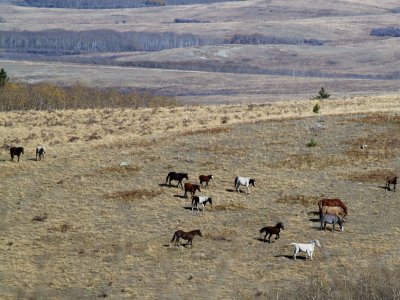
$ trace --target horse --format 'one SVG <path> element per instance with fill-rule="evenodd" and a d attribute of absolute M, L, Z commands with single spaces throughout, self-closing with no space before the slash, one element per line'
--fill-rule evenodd
<path fill-rule="evenodd" d="M 213 175 L 201 175 L 199 176 L 200 184 L 203 188 L 203 182 L 205 182 L 205 187 L 209 188 L 208 187 L 208 185 L 209 181 L 214 179 Z"/>
<path fill-rule="evenodd" d="M 41 146 L 38 146 L 36 149 L 36 160 L 37 162 L 39 158 L 40 161 L 43 157 L 43 161 L 44 159 L 45 148 Z"/>
<path fill-rule="evenodd" d="M 348 215 L 347 206 L 339 199 L 321 199 L 323 200 L 319 200 L 318 203 L 320 218 L 322 215 L 322 207 L 325 206 L 337 206 L 342 208 L 346 217 Z"/>
<path fill-rule="evenodd" d="M 344 231 L 344 227 L 343 222 L 341 218 L 335 215 L 328 214 L 324 214 L 320 219 L 320 227 L 321 231 L 322 229 L 326 230 L 326 225 L 327 223 L 332 224 L 332 232 L 336 231 L 335 230 L 335 224 L 339 224 L 340 230 L 340 231 Z"/>
<path fill-rule="evenodd" d="M 322 247 L 321 246 L 318 240 L 312 240 L 309 244 L 299 243 L 292 243 L 289 245 L 294 245 L 295 247 L 293 255 L 294 260 L 296 260 L 296 257 L 299 252 L 303 252 L 307 253 L 308 257 L 312 260 L 313 260 L 313 254 L 316 244 L 318 247 Z"/>
<path fill-rule="evenodd" d="M 24 148 L 22 147 L 11 147 L 10 150 L 11 160 L 12 162 L 15 155 L 18 157 L 18 163 L 20 158 L 21 153 L 24 154 Z"/>
<path fill-rule="evenodd" d="M 184 179 L 188 180 L 188 173 L 183 173 L 169 172 L 166 178 L 166 184 L 167 184 L 169 180 L 169 185 L 171 188 L 171 181 L 173 180 L 178 181 L 178 183 L 177 187 L 179 187 L 179 183 L 183 189 L 182 182 L 183 178 Z"/>
<path fill-rule="evenodd" d="M 170 242 L 170 247 L 172 242 L 174 242 L 174 245 L 176 245 L 180 246 L 179 239 L 181 238 L 188 241 L 187 245 L 190 245 L 192 249 L 192 242 L 193 238 L 197 235 L 201 237 L 202 237 L 202 234 L 200 230 L 199 229 L 188 232 L 187 232 L 180 230 L 175 231 L 175 232 L 171 241 Z"/>
<path fill-rule="evenodd" d="M 236 192 L 239 192 L 239 189 L 240 185 L 246 186 L 247 188 L 247 193 L 250 193 L 249 186 L 250 185 L 256 186 L 255 185 L 255 179 L 248 178 L 244 177 L 237 176 L 235 179 L 234 186 L 236 190 Z"/>
<path fill-rule="evenodd" d="M 197 209 L 199 212 L 199 207 L 198 209 L 199 204 L 202 204 L 203 206 L 202 212 L 203 211 L 205 210 L 205 204 L 209 202 L 211 206 L 212 204 L 212 198 L 207 196 L 192 196 L 192 212 L 195 205 Z"/>
<path fill-rule="evenodd" d="M 193 197 L 197 189 L 200 193 L 201 192 L 200 187 L 200 185 L 196 184 L 189 183 L 185 183 L 184 185 L 184 189 L 185 193 L 184 192 L 184 197 L 187 197 L 187 192 L 190 192 L 192 197 Z"/>
<path fill-rule="evenodd" d="M 275 225 L 276 226 L 268 226 L 264 227 L 259 231 L 261 235 L 264 231 L 265 232 L 264 241 L 265 243 L 267 235 L 269 234 L 268 241 L 270 243 L 271 243 L 270 239 L 273 233 L 274 234 L 276 235 L 275 240 L 279 239 L 279 237 L 280 229 L 284 230 L 284 227 L 282 222 L 280 222 Z"/>
<path fill-rule="evenodd" d="M 346 220 L 346 216 L 343 209 L 341 207 L 335 206 L 323 206 L 322 209 L 322 215 L 328 214 L 338 216 L 336 217 L 340 217 L 344 220 Z"/>
<path fill-rule="evenodd" d="M 391 190 L 390 187 L 391 184 L 393 184 L 394 188 L 393 186 L 393 191 L 395 191 L 398 178 L 398 176 L 389 176 L 387 177 L 386 178 L 386 184 L 385 188 L 389 191 Z"/>

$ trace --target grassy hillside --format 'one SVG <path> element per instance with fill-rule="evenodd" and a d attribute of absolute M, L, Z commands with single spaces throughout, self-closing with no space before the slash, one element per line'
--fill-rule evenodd
<path fill-rule="evenodd" d="M 273 298 L 294 298 L 367 299 L 399 299 L 400 289 L 398 282 L 399 251 L 398 192 L 383 190 L 384 176 L 400 172 L 399 151 L 400 102 L 398 95 L 321 101 L 321 114 L 312 114 L 315 101 L 285 102 L 261 105 L 194 106 L 145 109 L 100 109 L 68 111 L 33 111 L 0 113 L 0 133 L 3 149 L 0 153 L 1 232 L 0 255 L 1 277 L 0 294 L 2 299 L 29 298 L 166 298 L 232 299 Z M 189 172 L 190 182 L 196 182 L 199 174 L 214 174 L 215 180 L 200 194 L 213 196 L 214 205 L 206 208 L 206 212 L 191 212 L 189 199 L 182 198 L 182 189 L 165 186 L 165 176 L 172 170 Z M 344 232 L 321 232 L 315 216 L 316 202 L 323 197 L 339 197 L 349 206 L 349 217 Z M 292 242 L 306 242 L 315 238 L 319 239 L 323 247 L 316 249 L 314 261 L 292 260 Z M 190 230 L 198 228 L 203 232 L 203 238 L 195 237 L 192 249 L 167 246 L 176 229 Z M 261 227 L 274 224 L 283 220 L 285 227 L 280 239 L 270 244 L 260 241 L 258 232 Z M 249 195 L 232 191 L 235 175 L 255 177 L 258 182 Z M 25 152 L 19 163 L 11 162 L 6 148 L 11 145 L 25 146 Z M 44 161 L 35 161 L 34 149 L 40 143 L 48 149 Z M 318 144 L 314 147 L 306 147 L 311 138 Z"/>

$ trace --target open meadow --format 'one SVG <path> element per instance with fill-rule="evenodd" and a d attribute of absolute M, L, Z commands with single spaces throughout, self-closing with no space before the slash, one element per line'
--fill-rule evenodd
<path fill-rule="evenodd" d="M 400 263 L 399 192 L 384 190 L 385 176 L 400 173 L 400 97 L 390 95 L 320 101 L 320 114 L 311 113 L 316 101 L 278 102 L 272 104 L 168 107 L 145 109 L 109 109 L 0 112 L 0 183 L 0 299 L 90 299 L 107 297 L 111 299 L 273 299 L 400 299 L 399 271 Z M 197 182 L 200 174 L 213 174 L 215 178 L 200 194 L 213 197 L 213 205 L 200 212 L 190 210 L 190 198 L 183 198 L 183 189 L 164 185 L 169 171 L 188 172 L 190 182 Z M 316 215 L 318 199 L 341 198 L 348 205 L 349 213 L 344 232 L 320 231 Z M 194 237 L 193 248 L 168 246 L 173 234 L 177 229 L 188 230 L 200 229 L 204 237 Z M 317 238 L 323 247 L 315 249 L 313 261 L 305 260 L 302 252 L 294 262 L 292 242 L 307 242 Z M 285 227 L 279 239 L 269 244 L 260 240 L 259 229 L 267 225 L 274 225 L 281 220 Z M 256 187 L 250 187 L 250 194 L 234 192 L 233 181 L 237 175 L 256 178 Z M 12 162 L 6 149 L 13 145 L 26 147 L 20 161 Z M 44 161 L 36 161 L 34 148 L 41 144 L 47 148 Z M 306 146 L 312 138 L 317 144 L 313 147 Z"/>

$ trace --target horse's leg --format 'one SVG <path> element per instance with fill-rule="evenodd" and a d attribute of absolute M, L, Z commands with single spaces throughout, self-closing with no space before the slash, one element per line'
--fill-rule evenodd
<path fill-rule="evenodd" d="M 277 233 L 275 239 L 275 240 L 279 239 L 279 233 Z"/>
<path fill-rule="evenodd" d="M 299 251 L 297 247 L 296 247 L 294 251 L 293 256 L 294 260 L 296 260 L 296 255 L 297 257 L 298 251 Z"/>
<path fill-rule="evenodd" d="M 268 242 L 271 243 L 270 239 L 272 235 L 272 233 L 269 233 Z"/>

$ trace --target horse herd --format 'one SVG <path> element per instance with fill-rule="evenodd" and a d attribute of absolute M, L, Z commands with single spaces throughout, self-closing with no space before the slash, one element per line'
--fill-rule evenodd
<path fill-rule="evenodd" d="M 177 187 L 181 187 L 184 191 L 183 197 L 188 197 L 189 192 L 191 195 L 191 205 L 192 213 L 195 207 L 198 211 L 201 204 L 203 212 L 206 204 L 209 203 L 212 205 L 212 197 L 206 196 L 199 196 L 195 195 L 196 191 L 201 192 L 200 188 L 204 187 L 208 188 L 209 182 L 214 179 L 213 175 L 199 175 L 199 184 L 191 183 L 187 182 L 183 183 L 184 179 L 189 180 L 188 173 L 169 172 L 166 178 L 166 185 L 171 186 L 171 181 L 178 181 Z M 344 223 L 347 219 L 348 209 L 344 202 L 339 199 L 323 199 L 318 202 L 318 210 L 320 225 L 320 230 L 325 230 L 327 224 L 331 224 L 333 233 L 335 230 L 335 225 L 338 224 L 340 231 L 344 231 Z M 188 240 L 186 245 L 192 247 L 194 236 L 202 236 L 201 230 L 197 229 L 192 231 L 186 232 L 181 230 L 175 231 L 170 243 L 176 245 L 180 246 L 179 239 Z M 312 240 L 309 244 L 299 243 L 291 243 L 294 247 L 293 258 L 296 259 L 298 252 L 305 252 L 312 261 L 315 246 L 321 247 L 319 240 Z M 263 241 L 271 243 L 271 237 L 275 234 L 275 240 L 279 239 L 281 230 L 285 230 L 283 222 L 279 222 L 274 226 L 265 226 L 259 230 L 259 234 L 264 234 Z M 240 186 L 244 186 L 247 188 L 246 193 L 250 193 L 249 186 L 255 186 L 256 180 L 252 178 L 237 176 L 234 181 L 235 192 L 240 192 Z"/>
<path fill-rule="evenodd" d="M 166 182 L 171 188 L 171 181 L 178 181 L 177 187 L 181 187 L 184 191 L 184 197 L 188 197 L 189 192 L 191 195 L 191 209 L 196 208 L 198 212 L 200 206 L 204 212 L 206 203 L 213 204 L 212 197 L 206 196 L 195 196 L 196 191 L 201 192 L 201 188 L 208 188 L 210 181 L 214 180 L 214 175 L 199 175 L 199 184 L 196 184 L 187 182 L 183 184 L 184 179 L 189 180 L 188 173 L 169 172 L 166 178 Z M 318 211 L 321 230 L 325 230 L 327 224 L 332 224 L 332 231 L 335 232 L 335 225 L 338 224 L 340 231 L 344 231 L 344 223 L 348 215 L 347 206 L 339 199 L 323 199 L 318 202 Z M 180 245 L 179 240 L 181 239 L 188 240 L 187 245 L 192 247 L 193 237 L 198 236 L 202 237 L 201 231 L 197 229 L 189 232 L 185 232 L 181 230 L 175 231 L 170 244 Z M 262 241 L 271 243 L 271 236 L 275 234 L 275 240 L 279 239 L 280 235 L 280 230 L 284 230 L 284 226 L 282 222 L 278 222 L 275 226 L 267 226 L 260 229 L 260 234 L 265 234 Z M 319 240 L 314 240 L 307 244 L 297 243 L 290 243 L 295 246 L 293 257 L 295 260 L 298 252 L 306 252 L 311 261 L 315 246 L 321 247 Z M 245 186 L 247 195 L 250 191 L 250 186 L 255 187 L 256 180 L 252 178 L 237 176 L 234 181 L 234 187 L 236 192 L 240 192 L 240 186 Z M 385 189 L 395 191 L 398 180 L 398 176 L 387 176 Z M 19 163 L 21 153 L 24 154 L 24 147 L 10 147 L 11 162 L 16 155 Z M 46 151 L 43 146 L 38 146 L 35 150 L 36 156 L 36 160 L 44 160 L 44 155 Z"/>

